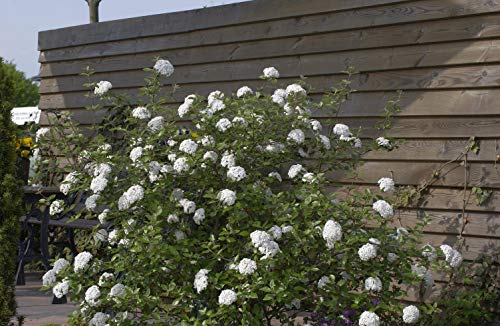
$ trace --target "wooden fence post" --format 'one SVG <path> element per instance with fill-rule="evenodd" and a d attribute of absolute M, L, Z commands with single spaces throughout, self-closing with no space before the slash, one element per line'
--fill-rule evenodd
<path fill-rule="evenodd" d="M 99 15 L 98 8 L 101 1 L 102 0 L 84 0 L 88 3 L 89 9 L 89 13 L 90 23 L 97 23 L 99 20 Z"/>

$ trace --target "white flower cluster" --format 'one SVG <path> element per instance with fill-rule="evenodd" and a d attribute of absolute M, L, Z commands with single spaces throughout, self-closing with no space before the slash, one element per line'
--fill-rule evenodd
<path fill-rule="evenodd" d="M 381 280 L 377 277 L 369 277 L 365 280 L 364 284 L 365 290 L 368 291 L 380 292 L 382 289 L 382 284 Z"/>
<path fill-rule="evenodd" d="M 422 247 L 422 255 L 428 259 L 430 261 L 432 261 L 436 259 L 437 257 L 436 249 L 431 245 L 429 244 L 427 244 Z"/>
<path fill-rule="evenodd" d="M 60 213 L 63 212 L 64 208 L 64 201 L 62 200 L 56 200 L 52 202 L 49 209 L 49 214 L 52 216 Z"/>
<path fill-rule="evenodd" d="M 149 121 L 147 125 L 150 130 L 154 132 L 157 132 L 163 129 L 163 125 L 164 119 L 162 116 L 158 116 L 154 118 L 153 118 Z"/>
<path fill-rule="evenodd" d="M 158 60 L 157 60 L 153 68 L 161 75 L 167 77 L 171 76 L 173 74 L 174 70 L 174 68 L 170 61 L 164 59 L 160 59 Z"/>
<path fill-rule="evenodd" d="M 109 315 L 106 314 L 101 312 L 97 312 L 90 321 L 89 324 L 89 326 L 103 326 L 107 325 L 107 322 L 109 318 Z"/>
<path fill-rule="evenodd" d="M 305 97 L 307 94 L 306 90 L 300 85 L 296 84 L 292 84 L 288 86 L 287 85 L 286 91 L 285 89 L 287 99 L 289 97 Z"/>
<path fill-rule="evenodd" d="M 408 306 L 403 309 L 403 314 L 402 318 L 404 323 L 410 324 L 414 324 L 419 320 L 420 314 L 419 310 L 416 306 L 412 305 Z"/>
<path fill-rule="evenodd" d="M 333 129 L 333 133 L 338 136 L 341 141 L 349 142 L 352 143 L 354 148 L 361 148 L 362 144 L 360 139 L 356 137 L 353 137 L 348 126 L 344 124 L 336 124 Z"/>
<path fill-rule="evenodd" d="M 149 168 L 148 175 L 150 182 L 154 182 L 160 179 L 161 177 L 160 172 L 162 172 L 162 168 L 165 173 L 170 171 L 171 170 L 171 166 L 170 165 L 166 165 L 162 166 L 159 162 L 155 161 L 151 161 L 149 164 Z"/>
<path fill-rule="evenodd" d="M 274 67 L 268 67 L 264 69 L 263 72 L 264 77 L 270 79 L 275 79 L 279 78 L 279 71 Z"/>
<path fill-rule="evenodd" d="M 136 107 L 132 112 L 132 116 L 135 118 L 143 120 L 146 120 L 151 118 L 151 114 L 147 108 L 145 107 Z"/>
<path fill-rule="evenodd" d="M 108 92 L 112 87 L 112 84 L 108 81 L 101 81 L 99 82 L 98 82 L 94 90 L 94 94 L 101 96 Z"/>
<path fill-rule="evenodd" d="M 461 253 L 456 250 L 451 247 L 451 246 L 445 244 L 440 246 L 441 251 L 445 254 L 445 259 L 448 264 L 453 268 L 455 268 L 461 265 L 463 259 Z"/>
<path fill-rule="evenodd" d="M 237 301 L 237 295 L 234 291 L 230 289 L 228 289 L 221 291 L 221 292 L 218 300 L 220 305 L 230 305 L 235 302 Z"/>
<path fill-rule="evenodd" d="M 55 285 L 52 290 L 53 294 L 57 297 L 55 298 L 61 298 L 67 294 L 68 294 L 69 290 L 69 281 L 65 279 L 61 282 Z"/>
<path fill-rule="evenodd" d="M 205 269 L 200 269 L 195 276 L 194 284 L 194 288 L 195 288 L 198 294 L 205 290 L 208 285 L 208 279 L 207 275 L 209 272 L 209 270 Z"/>
<path fill-rule="evenodd" d="M 358 254 L 361 260 L 363 261 L 367 261 L 376 257 L 377 253 L 377 246 L 371 243 L 368 243 L 364 245 L 358 250 Z"/>
<path fill-rule="evenodd" d="M 216 152 L 212 151 L 208 151 L 204 154 L 203 159 L 206 160 L 211 160 L 212 162 L 216 162 L 218 158 L 218 154 Z"/>
<path fill-rule="evenodd" d="M 345 137 L 349 137 L 352 135 L 348 126 L 344 124 L 336 124 L 333 129 L 333 133 L 336 135 Z"/>
<path fill-rule="evenodd" d="M 226 107 L 224 103 L 223 102 L 224 95 L 225 94 L 220 91 L 216 90 L 216 91 L 211 92 L 208 97 L 208 105 L 207 109 L 201 111 L 202 114 L 206 114 L 210 116 L 217 112 L 225 109 Z"/>
<path fill-rule="evenodd" d="M 185 139 L 187 140 L 183 140 L 179 146 L 179 150 L 187 154 L 194 154 L 196 151 L 198 147 L 198 144 L 192 140 L 190 139 Z"/>
<path fill-rule="evenodd" d="M 180 117 L 182 118 L 188 114 L 196 98 L 197 97 L 193 94 L 189 95 L 184 99 L 184 100 L 183 104 L 180 105 L 178 109 L 179 118 Z"/>
<path fill-rule="evenodd" d="M 257 265 L 256 262 L 248 258 L 245 258 L 241 260 L 238 265 L 238 271 L 243 275 L 250 275 L 254 273 L 257 269 Z"/>
<path fill-rule="evenodd" d="M 101 224 L 106 224 L 106 219 L 108 214 L 110 210 L 109 209 L 105 209 L 98 215 L 98 219 Z"/>
<path fill-rule="evenodd" d="M 233 191 L 228 189 L 224 189 L 218 193 L 218 198 L 222 204 L 223 203 L 226 206 L 233 206 L 237 198 L 236 195 L 237 194 Z"/>
<path fill-rule="evenodd" d="M 289 133 L 287 137 L 287 141 L 292 142 L 296 144 L 302 144 L 305 140 L 305 135 L 303 131 L 299 129 L 294 129 Z"/>
<path fill-rule="evenodd" d="M 392 146 L 389 140 L 383 137 L 378 137 L 376 140 L 376 142 L 379 146 L 387 149 L 391 149 L 392 147 Z"/>
<path fill-rule="evenodd" d="M 245 118 L 241 117 L 237 117 L 239 116 L 235 117 L 234 117 L 232 121 L 233 124 L 239 124 L 245 127 L 248 127 L 248 123 Z"/>
<path fill-rule="evenodd" d="M 215 141 L 213 137 L 214 136 L 209 135 L 205 135 L 201 140 L 201 144 L 206 147 L 209 146 L 213 146 L 215 145 Z"/>
<path fill-rule="evenodd" d="M 293 179 L 298 176 L 298 175 L 302 170 L 303 172 L 303 168 L 301 164 L 297 164 L 293 165 L 289 168 L 288 175 L 290 179 Z"/>
<path fill-rule="evenodd" d="M 90 211 L 95 211 L 97 207 L 97 202 L 100 198 L 100 195 L 98 194 L 93 194 L 86 199 L 85 204 L 86 209 Z"/>
<path fill-rule="evenodd" d="M 310 184 L 314 183 L 316 180 L 316 178 L 314 174 L 310 172 L 303 174 L 302 181 L 309 184 Z"/>
<path fill-rule="evenodd" d="M 92 172 L 94 177 L 99 176 L 101 176 L 108 177 L 109 175 L 112 171 L 112 169 L 110 165 L 106 163 L 100 163 L 98 164 L 93 166 L 93 168 Z"/>
<path fill-rule="evenodd" d="M 62 258 L 61 258 L 54 262 L 53 270 L 57 275 L 64 267 L 71 265 L 70 264 L 66 259 Z"/>
<path fill-rule="evenodd" d="M 235 166 L 235 155 L 231 153 L 225 152 L 227 153 L 224 153 L 221 159 L 221 166 L 229 168 Z"/>
<path fill-rule="evenodd" d="M 259 230 L 251 232 L 250 236 L 252 243 L 259 251 L 263 256 L 261 260 L 274 257 L 280 250 L 279 246 L 267 232 Z"/>
<path fill-rule="evenodd" d="M 283 89 L 276 89 L 271 97 L 272 101 L 282 107 L 284 107 L 286 104 L 286 91 Z"/>
<path fill-rule="evenodd" d="M 200 208 L 196 210 L 193 216 L 193 221 L 198 225 L 202 224 L 201 223 L 205 218 L 205 210 L 204 208 Z"/>
<path fill-rule="evenodd" d="M 94 193 L 99 193 L 103 191 L 106 187 L 108 183 L 108 181 L 106 177 L 102 175 L 100 175 L 92 179 L 91 183 L 90 188 L 93 192 Z"/>
<path fill-rule="evenodd" d="M 42 277 L 42 282 L 43 286 L 50 286 L 56 282 L 56 274 L 54 270 L 52 269 L 51 269 L 45 273 Z"/>
<path fill-rule="evenodd" d="M 99 287 L 95 285 L 94 285 L 87 289 L 87 291 L 85 293 L 85 300 L 88 304 L 90 306 L 96 306 L 100 305 L 101 301 L 100 300 L 101 293 Z"/>
<path fill-rule="evenodd" d="M 179 204 L 183 207 L 183 212 L 186 214 L 193 214 L 196 210 L 196 204 L 192 201 L 189 200 L 185 198 L 179 200 Z"/>
<path fill-rule="evenodd" d="M 395 184 L 393 180 L 390 178 L 384 177 L 378 180 L 379 187 L 382 191 L 387 192 L 393 192 L 395 189 Z"/>
<path fill-rule="evenodd" d="M 73 185 L 75 185 L 78 180 L 77 178 L 78 174 L 77 172 L 72 172 L 68 174 L 62 183 L 61 183 L 59 188 L 62 194 L 67 195 L 71 189 Z"/>
<path fill-rule="evenodd" d="M 78 273 L 80 271 L 86 268 L 88 264 L 93 257 L 91 253 L 85 251 L 80 253 L 75 257 L 74 262 L 74 272 Z"/>
<path fill-rule="evenodd" d="M 361 315 L 359 321 L 359 326 L 379 326 L 380 324 L 380 319 L 376 313 L 368 311 L 364 311 Z"/>
<path fill-rule="evenodd" d="M 230 167 L 227 172 L 227 177 L 233 181 L 236 182 L 240 181 L 247 177 L 247 176 L 246 172 L 244 168 L 240 166 L 232 166 L 234 167 Z"/>
<path fill-rule="evenodd" d="M 113 280 L 114 276 L 113 274 L 108 272 L 104 272 L 100 277 L 98 283 L 98 285 L 102 287 L 104 285 L 112 280 Z"/>
<path fill-rule="evenodd" d="M 310 124 L 312 129 L 315 131 L 320 131 L 322 130 L 322 126 L 320 122 L 317 120 L 310 120 Z"/>
<path fill-rule="evenodd" d="M 386 218 L 392 217 L 394 215 L 393 208 L 392 206 L 385 201 L 383 200 L 378 200 L 373 204 L 372 208 L 378 213 L 383 217 Z"/>
<path fill-rule="evenodd" d="M 317 284 L 318 288 L 323 289 L 327 285 L 333 280 L 335 280 L 335 277 L 332 275 L 328 276 L 323 276 L 318 280 Z"/>
<path fill-rule="evenodd" d="M 173 165 L 173 169 L 178 173 L 182 173 L 188 171 L 190 167 L 190 166 L 187 161 L 187 158 L 183 157 L 181 157 L 176 159 Z"/>
<path fill-rule="evenodd" d="M 319 135 L 318 137 L 324 148 L 327 150 L 331 149 L 331 144 L 330 140 L 327 136 L 323 135 Z"/>
<path fill-rule="evenodd" d="M 135 186 L 132 186 L 119 198 L 118 205 L 119 210 L 126 210 L 128 209 L 137 202 L 143 199 L 144 195 L 144 189 L 142 186 L 138 185 L 133 185 Z"/>
<path fill-rule="evenodd" d="M 222 118 L 216 123 L 216 127 L 219 131 L 224 132 L 228 130 L 228 129 L 232 127 L 232 123 L 226 118 Z"/>
<path fill-rule="evenodd" d="M 109 296 L 112 297 L 117 298 L 122 296 L 125 295 L 125 287 L 123 284 L 119 283 L 118 283 L 114 285 L 110 290 Z"/>
<path fill-rule="evenodd" d="M 327 243 L 327 245 L 326 243 L 328 249 L 333 249 L 336 242 L 341 240 L 342 236 L 342 229 L 341 225 L 337 222 L 333 220 L 328 220 L 325 225 L 322 232 L 323 238 Z"/>
<path fill-rule="evenodd" d="M 244 96 L 253 94 L 253 92 L 251 88 L 247 86 L 243 86 L 237 90 L 237 97 L 240 98 L 244 97 Z"/>

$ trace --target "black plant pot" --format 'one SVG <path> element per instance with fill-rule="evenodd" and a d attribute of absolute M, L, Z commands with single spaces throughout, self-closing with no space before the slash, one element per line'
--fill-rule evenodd
<path fill-rule="evenodd" d="M 17 175 L 18 179 L 22 181 L 24 185 L 28 184 L 30 165 L 30 161 L 28 158 L 18 157 L 17 162 Z"/>

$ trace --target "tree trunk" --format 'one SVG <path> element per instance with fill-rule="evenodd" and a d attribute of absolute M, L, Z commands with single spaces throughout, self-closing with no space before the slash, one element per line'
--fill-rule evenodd
<path fill-rule="evenodd" d="M 89 9 L 89 10 L 90 23 L 95 23 L 99 21 L 99 14 L 98 10 L 99 4 L 101 1 L 102 0 L 84 0 L 88 3 Z"/>

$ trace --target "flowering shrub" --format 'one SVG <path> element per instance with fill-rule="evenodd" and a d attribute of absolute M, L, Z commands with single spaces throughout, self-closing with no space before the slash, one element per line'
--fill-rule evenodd
<path fill-rule="evenodd" d="M 347 175 L 359 165 L 361 155 L 370 150 L 391 150 L 396 144 L 385 138 L 360 141 L 359 132 L 335 121 L 342 104 L 349 99 L 350 85 L 348 78 L 317 102 L 308 95 L 308 87 L 303 81 L 267 92 L 277 86 L 279 73 L 274 67 L 264 69 L 265 86 L 257 91 L 243 86 L 232 95 L 214 91 L 207 98 L 190 94 L 173 114 L 160 95 L 160 79 L 171 75 L 175 69 L 167 60 L 157 62 L 142 92 L 149 101 L 136 106 L 127 105 L 123 97 L 113 95 L 111 83 L 103 81 L 96 84 L 94 93 L 115 104 L 114 110 L 100 128 L 105 133 L 117 132 L 113 141 L 101 135 L 84 151 L 79 149 L 74 169 L 61 184 L 62 193 L 83 192 L 86 197 L 84 210 L 76 216 L 97 219 L 102 223 L 87 243 L 87 247 L 70 263 L 63 259 L 44 278 L 44 285 L 52 288 L 58 298 L 68 293 L 81 304 L 71 318 L 74 324 L 97 325 L 131 325 L 149 323 L 193 325 L 268 324 L 272 321 L 293 322 L 298 314 L 306 314 L 303 322 L 312 325 L 355 324 L 364 325 L 418 323 L 421 314 L 432 311 L 400 302 L 409 285 L 433 286 L 429 269 L 432 264 L 459 266 L 461 260 L 460 252 L 446 249 L 445 256 L 429 245 L 423 248 L 418 240 L 423 224 L 408 229 L 395 227 L 394 208 L 390 203 L 399 191 L 391 178 L 380 179 L 380 189 L 389 196 L 349 188 L 346 195 L 339 192 L 331 171 L 341 171 Z M 64 211 L 63 202 L 54 202 L 49 209 L 52 215 Z M 193 117 L 193 127 L 186 129 L 178 127 L 186 117 Z M 323 123 L 312 118 L 313 111 L 329 116 Z M 70 139 L 83 140 L 78 134 Z"/>

